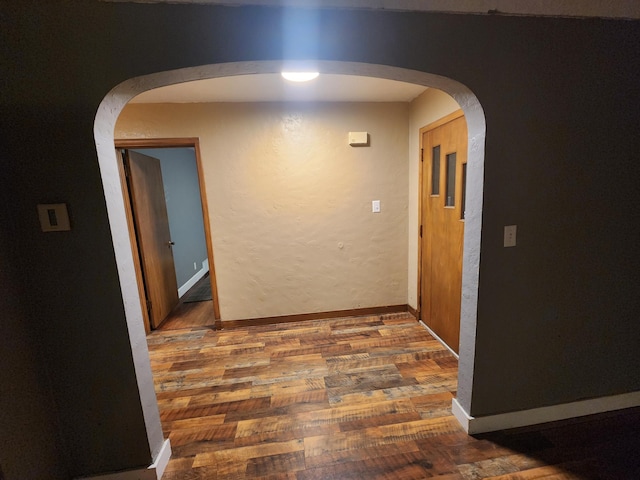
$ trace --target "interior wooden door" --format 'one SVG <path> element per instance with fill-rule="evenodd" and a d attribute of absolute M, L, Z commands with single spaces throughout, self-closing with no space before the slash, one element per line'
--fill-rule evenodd
<path fill-rule="evenodd" d="M 178 303 L 178 291 L 172 250 L 172 246 L 160 164 L 158 159 L 132 151 L 127 150 L 124 157 L 132 208 L 133 217 L 138 243 L 150 321 L 152 328 L 157 328 Z"/>
<path fill-rule="evenodd" d="M 464 232 L 464 218 L 466 179 L 467 143 L 467 125 L 461 110 L 433 125 L 421 130 L 422 160 L 421 224 L 422 228 L 421 247 L 420 317 L 452 349 L 458 353 L 459 345 L 462 272 L 462 255 Z"/>

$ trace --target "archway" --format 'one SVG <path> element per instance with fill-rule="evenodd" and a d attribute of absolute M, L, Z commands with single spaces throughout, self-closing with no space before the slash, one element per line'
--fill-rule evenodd
<path fill-rule="evenodd" d="M 162 443 L 162 433 L 152 377 L 129 237 L 120 179 L 114 146 L 114 129 L 117 118 L 124 107 L 133 97 L 147 90 L 173 84 L 208 78 L 265 73 L 279 73 L 282 67 L 281 61 L 237 62 L 194 67 L 152 74 L 127 80 L 116 87 L 103 99 L 98 110 L 94 126 L 94 133 L 114 248 L 140 396 L 149 440 L 153 451 L 158 449 L 153 447 Z M 322 61 L 317 63 L 319 72 L 384 78 L 437 88 L 449 94 L 460 106 L 464 112 L 468 128 L 468 159 L 465 228 L 464 235 L 458 396 L 454 401 L 454 411 L 458 418 L 470 409 L 475 351 L 475 332 L 477 305 L 483 189 L 485 122 L 483 110 L 475 95 L 465 86 L 451 79 L 423 72 L 387 66 L 348 62 Z M 417 205 L 411 205 L 409 215 L 417 218 Z"/>

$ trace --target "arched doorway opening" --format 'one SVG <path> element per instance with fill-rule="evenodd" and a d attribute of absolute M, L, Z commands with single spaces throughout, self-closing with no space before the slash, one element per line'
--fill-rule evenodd
<path fill-rule="evenodd" d="M 142 319 L 142 315 L 120 178 L 114 143 L 114 126 L 121 111 L 132 98 L 145 91 L 172 84 L 208 78 L 265 73 L 278 73 L 282 67 L 281 61 L 239 62 L 201 66 L 153 74 L 127 80 L 116 87 L 103 99 L 96 116 L 94 132 L 117 265 L 141 401 L 150 442 L 162 435 Z M 454 401 L 464 414 L 470 407 L 475 351 L 475 340 L 483 187 L 485 122 L 483 110 L 475 95 L 465 86 L 451 79 L 423 72 L 387 66 L 347 62 L 325 61 L 317 63 L 319 72 L 383 78 L 434 87 L 450 95 L 460 106 L 464 113 L 468 130 L 468 145 L 465 229 L 463 255 L 462 288 L 460 331 L 460 354 L 458 380 L 458 396 Z M 408 213 L 417 220 L 417 205 L 412 205 L 416 210 Z"/>

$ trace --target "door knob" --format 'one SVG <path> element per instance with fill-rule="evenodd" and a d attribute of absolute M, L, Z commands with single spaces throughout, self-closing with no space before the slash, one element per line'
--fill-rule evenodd
<path fill-rule="evenodd" d="M 168 247 L 170 248 L 175 245 L 175 242 L 171 241 L 168 241 L 167 244 Z"/>

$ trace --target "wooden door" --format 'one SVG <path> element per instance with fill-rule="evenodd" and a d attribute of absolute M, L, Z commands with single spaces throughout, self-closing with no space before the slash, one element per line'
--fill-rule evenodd
<path fill-rule="evenodd" d="M 166 204 L 165 200 L 162 176 L 159 160 L 127 149 L 124 157 L 132 208 L 132 212 L 139 251 L 151 327 L 156 329 L 178 303 L 178 292 Z"/>
<path fill-rule="evenodd" d="M 463 113 L 459 111 L 421 130 L 422 160 L 421 193 L 421 223 L 420 318 L 450 347 L 458 353 L 459 345 L 462 272 L 462 255 L 464 231 L 464 208 L 466 183 L 467 129 Z"/>

